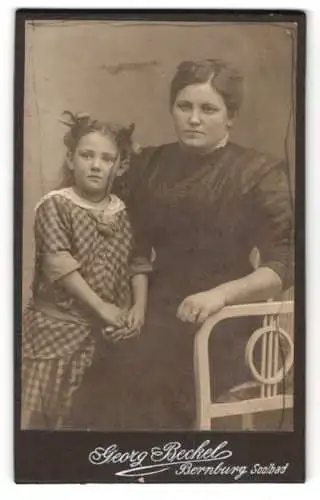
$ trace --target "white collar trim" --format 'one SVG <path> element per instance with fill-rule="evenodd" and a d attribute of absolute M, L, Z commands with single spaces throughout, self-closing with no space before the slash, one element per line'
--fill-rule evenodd
<path fill-rule="evenodd" d="M 53 190 L 43 196 L 37 204 L 35 208 L 36 211 L 39 207 L 45 200 L 50 198 L 55 195 L 58 195 L 70 200 L 76 205 L 80 207 L 94 212 L 101 213 L 109 216 L 114 215 L 119 212 L 125 209 L 125 204 L 116 195 L 112 194 L 106 197 L 98 203 L 91 202 L 81 197 L 76 193 L 72 187 L 67 187 L 57 190 Z"/>

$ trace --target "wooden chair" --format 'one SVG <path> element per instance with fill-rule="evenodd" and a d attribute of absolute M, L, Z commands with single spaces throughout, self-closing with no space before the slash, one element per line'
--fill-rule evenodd
<path fill-rule="evenodd" d="M 293 366 L 294 358 L 293 327 L 293 313 L 294 309 L 293 296 L 293 289 L 287 291 L 283 300 L 226 307 L 216 314 L 208 318 L 196 333 L 194 343 L 194 364 L 196 399 L 197 409 L 196 428 L 200 430 L 211 430 L 212 419 L 240 415 L 243 430 L 254 430 L 253 415 L 262 412 L 293 408 L 293 394 L 280 392 L 280 388 L 285 378 Z M 242 400 L 235 397 L 226 402 L 216 402 L 215 394 L 212 402 L 211 393 L 209 355 L 209 336 L 215 334 L 215 326 L 224 319 L 248 316 L 261 316 L 261 327 L 252 333 L 246 346 L 244 362 L 249 366 L 253 379 L 244 384 L 232 388 L 229 393 L 232 397 L 248 389 L 255 388 L 259 396 Z M 255 366 L 253 352 L 260 342 L 261 356 L 261 365 L 259 369 Z M 250 259 L 254 268 L 258 267 L 259 257 L 258 250 L 254 249 Z M 282 342 L 287 343 L 284 349 Z"/>
<path fill-rule="evenodd" d="M 294 357 L 294 347 L 291 333 L 285 329 L 283 319 L 288 320 L 288 316 L 292 316 L 293 310 L 293 301 L 287 301 L 259 303 L 226 307 L 218 313 L 207 319 L 195 335 L 194 354 L 194 363 L 197 413 L 196 428 L 202 430 L 211 429 L 211 419 L 237 415 L 242 415 L 242 430 L 253 430 L 253 413 L 293 408 L 293 394 L 281 394 L 279 390 L 281 383 L 293 365 Z M 262 316 L 262 326 L 252 333 L 246 347 L 245 361 L 251 369 L 253 380 L 231 389 L 230 393 L 235 394 L 241 390 L 255 387 L 259 388 L 259 397 L 229 402 L 211 402 L 211 392 L 208 343 L 210 335 L 215 333 L 215 326 L 222 320 L 245 316 Z M 261 339 L 261 366 L 259 370 L 254 364 L 253 353 L 255 347 Z M 287 344 L 286 355 L 281 364 L 279 347 L 281 337 Z"/>

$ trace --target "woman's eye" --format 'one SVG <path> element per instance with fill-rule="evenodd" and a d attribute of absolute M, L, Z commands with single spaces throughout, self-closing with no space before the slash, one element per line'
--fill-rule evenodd
<path fill-rule="evenodd" d="M 207 114 L 212 114 L 217 112 L 219 110 L 215 107 L 210 105 L 203 105 L 202 107 L 202 111 Z"/>
<path fill-rule="evenodd" d="M 177 106 L 180 110 L 185 111 L 191 110 L 192 108 L 191 104 L 186 102 L 181 102 L 177 104 Z"/>

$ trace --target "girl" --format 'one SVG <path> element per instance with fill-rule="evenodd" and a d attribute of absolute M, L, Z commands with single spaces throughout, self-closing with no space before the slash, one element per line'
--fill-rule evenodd
<path fill-rule="evenodd" d="M 113 181 L 129 158 L 132 148 L 131 137 L 133 126 L 127 129 L 94 120 L 84 114 L 75 116 L 69 112 L 64 112 L 69 120 L 63 122 L 70 128 L 63 141 L 68 149 L 64 166 L 64 181 L 60 189 L 48 193 L 37 205 L 35 217 L 35 267 L 32 298 L 23 316 L 22 367 L 22 428 L 60 428 L 69 412 L 74 391 L 80 386 L 86 369 L 91 365 L 97 342 L 103 336 L 113 342 L 139 335 L 144 322 L 147 296 L 147 274 L 152 268 L 147 260 L 134 255 L 131 229 L 124 203 L 111 192 Z"/>

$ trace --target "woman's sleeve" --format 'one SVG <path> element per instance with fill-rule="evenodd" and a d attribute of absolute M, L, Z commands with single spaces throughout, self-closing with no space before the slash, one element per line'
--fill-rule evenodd
<path fill-rule="evenodd" d="M 150 195 L 147 188 L 148 184 L 149 170 L 151 156 L 153 148 L 146 148 L 139 153 L 134 155 L 131 161 L 130 167 L 117 184 L 117 193 L 122 198 L 126 205 L 130 221 L 132 226 L 134 239 L 134 249 L 131 268 L 132 274 L 149 273 L 152 271 L 152 242 L 149 209 L 149 203 Z"/>
<path fill-rule="evenodd" d="M 269 168 L 261 169 L 262 176 L 255 182 L 250 190 L 250 207 L 251 217 L 254 222 L 253 226 L 256 231 L 256 242 L 260 255 L 260 267 L 268 267 L 277 273 L 281 279 L 284 290 L 293 284 L 294 266 L 293 238 L 294 234 L 293 209 L 293 203 L 287 171 L 284 163 L 277 163 Z"/>
<path fill-rule="evenodd" d="M 37 244 L 37 251 L 40 259 L 42 270 L 49 281 L 53 282 L 70 273 L 80 268 L 80 264 L 71 256 L 72 230 L 69 210 L 67 204 L 68 203 L 64 198 L 57 196 L 50 196 L 39 205 L 36 211 L 34 231 Z"/>

